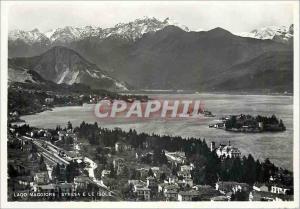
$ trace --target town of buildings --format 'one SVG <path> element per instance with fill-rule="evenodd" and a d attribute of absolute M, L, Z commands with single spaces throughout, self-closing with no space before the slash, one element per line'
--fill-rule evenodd
<path fill-rule="evenodd" d="M 169 164 L 179 168 L 175 171 L 163 165 L 154 166 L 136 162 L 148 155 L 153 155 L 152 150 L 136 150 L 124 140 L 117 141 L 113 147 L 109 147 L 108 159 L 111 163 L 111 167 L 101 168 L 99 174 L 95 172 L 100 168 L 96 161 L 84 155 L 82 146 L 78 141 L 78 137 L 72 128 L 64 130 L 54 130 L 58 138 L 54 143 L 49 140 L 53 134 L 47 130 L 34 130 L 23 135 L 17 133 L 15 128 L 11 127 L 9 131 L 8 159 L 9 173 L 8 183 L 9 187 L 9 201 L 22 201 L 39 200 L 52 201 L 69 200 L 80 201 L 84 200 L 97 201 L 107 200 L 114 201 L 124 200 L 129 201 L 232 201 L 235 195 L 242 192 L 246 194 L 249 201 L 275 201 L 292 200 L 293 188 L 270 182 L 268 184 L 258 183 L 251 185 L 242 182 L 226 181 L 219 180 L 212 185 L 198 185 L 193 181 L 192 173 L 195 166 L 187 160 L 184 152 L 170 152 L 163 150 Z M 220 159 L 241 157 L 241 153 L 238 148 L 233 147 L 230 142 L 226 145 L 222 144 L 216 147 L 215 142 L 211 142 L 210 151 L 216 153 Z M 64 176 L 70 172 L 71 167 L 75 162 L 78 167 L 77 173 L 70 179 L 61 179 L 56 175 Z M 113 187 L 111 181 L 123 182 L 123 188 Z M 134 165 L 130 175 L 128 169 L 129 165 Z M 26 192 L 26 197 L 17 196 Z"/>

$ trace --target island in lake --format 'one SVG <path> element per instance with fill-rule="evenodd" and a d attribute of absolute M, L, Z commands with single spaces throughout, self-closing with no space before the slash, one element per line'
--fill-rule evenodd
<path fill-rule="evenodd" d="M 286 129 L 285 125 L 284 125 L 282 120 L 277 118 L 274 114 L 270 117 L 259 115 L 255 117 L 250 115 L 239 114 L 241 115 L 232 115 L 228 117 L 223 117 L 221 118 L 221 122 L 219 122 L 215 124 L 210 124 L 209 127 L 214 128 L 223 129 L 227 131 L 240 132 L 256 133 L 265 132 L 278 132 L 285 131 Z"/>

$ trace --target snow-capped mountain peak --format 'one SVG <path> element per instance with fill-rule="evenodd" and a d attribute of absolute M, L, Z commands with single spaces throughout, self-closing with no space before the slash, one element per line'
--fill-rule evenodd
<path fill-rule="evenodd" d="M 10 31 L 8 35 L 8 39 L 12 41 L 21 40 L 22 40 L 26 43 L 43 42 L 47 42 L 49 41 L 45 34 L 41 33 L 38 29 L 34 29 L 30 31 L 18 30 L 14 30 Z"/>
<path fill-rule="evenodd" d="M 263 27 L 259 29 L 255 29 L 250 32 L 236 33 L 236 35 L 244 37 L 248 37 L 257 39 L 261 39 L 265 40 L 268 39 L 280 42 L 287 43 L 293 38 L 293 25 L 289 25 L 291 26 L 273 26 Z"/>
<path fill-rule="evenodd" d="M 115 35 L 121 36 L 125 38 L 135 40 L 139 38 L 144 34 L 150 32 L 154 32 L 163 28 L 169 24 L 165 21 L 161 21 L 155 18 L 153 18 L 145 17 L 141 19 L 137 19 L 131 22 L 125 23 L 120 23 L 111 28 L 108 28 L 104 30 L 105 35 L 106 37 L 110 36 Z"/>
<path fill-rule="evenodd" d="M 46 37 L 50 39 L 53 34 L 54 34 L 56 30 L 54 29 L 50 29 L 52 30 L 47 31 L 44 33 Z"/>
<path fill-rule="evenodd" d="M 143 34 L 160 30 L 169 25 L 173 25 L 169 20 L 169 18 L 167 18 L 162 21 L 154 17 L 142 17 L 144 18 L 137 19 L 131 22 L 125 23 L 120 23 L 111 28 L 104 29 L 104 36 L 107 37 L 114 35 L 120 36 L 127 39 L 134 40 L 138 39 L 138 38 L 142 37 Z M 187 31 L 189 31 L 187 27 L 185 26 L 179 26 L 179 24 L 175 24 L 178 26 Z"/>

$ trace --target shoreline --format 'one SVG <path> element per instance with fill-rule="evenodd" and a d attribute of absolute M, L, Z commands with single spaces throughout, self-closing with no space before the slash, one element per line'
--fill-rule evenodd
<path fill-rule="evenodd" d="M 294 93 L 271 93 L 251 92 L 231 92 L 227 91 L 223 92 L 222 91 L 212 92 L 207 91 L 203 92 L 199 92 L 192 90 L 157 90 L 153 89 L 155 90 L 130 90 L 126 92 L 121 91 L 117 93 L 141 94 L 143 93 L 150 94 L 192 94 L 199 95 L 203 94 L 203 95 L 207 94 L 226 95 L 241 96 L 245 95 L 252 96 L 282 96 L 293 97 L 294 95 Z"/>

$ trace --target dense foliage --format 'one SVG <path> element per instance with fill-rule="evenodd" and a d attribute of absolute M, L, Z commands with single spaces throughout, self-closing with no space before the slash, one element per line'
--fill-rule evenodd
<path fill-rule="evenodd" d="M 157 157 L 154 161 L 157 165 L 163 163 L 166 158 L 164 156 L 163 150 L 172 151 L 184 151 L 188 161 L 194 164 L 195 168 L 192 173 L 192 177 L 195 184 L 208 184 L 213 185 L 217 180 L 244 182 L 247 183 L 252 184 L 256 182 L 268 182 L 271 176 L 282 175 L 287 175 L 291 176 L 291 172 L 277 167 L 267 159 L 263 162 L 256 160 L 250 154 L 248 157 L 238 158 L 229 158 L 222 160 L 217 156 L 215 152 L 211 152 L 205 140 L 205 139 L 188 138 L 186 139 L 178 136 L 174 137 L 168 136 L 151 135 L 143 133 L 138 134 L 135 130 L 130 130 L 129 132 L 125 132 L 120 129 L 116 129 L 112 130 L 98 127 L 97 123 L 93 124 L 82 122 L 80 126 L 74 129 L 78 133 L 79 137 L 86 138 L 92 146 L 93 145 L 108 146 L 113 147 L 118 140 L 124 140 L 129 144 L 135 148 L 148 148 L 153 150 Z M 280 179 L 280 182 L 291 186 L 293 179 L 285 180 Z"/>
<path fill-rule="evenodd" d="M 250 115 L 246 115 L 240 114 L 242 115 L 234 115 L 230 117 L 230 118 L 226 120 L 225 125 L 226 130 L 236 129 L 240 129 L 244 128 L 249 129 L 257 129 L 261 131 L 284 131 L 286 128 L 282 120 L 277 119 L 277 118 L 274 114 L 270 117 L 258 115 L 259 116 L 254 117 Z"/>

